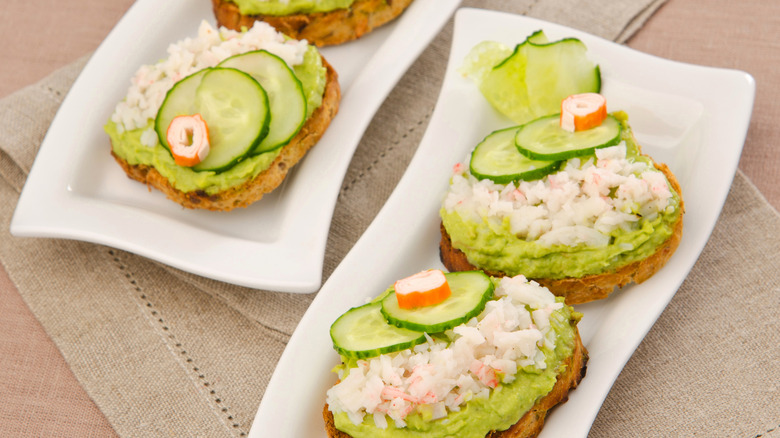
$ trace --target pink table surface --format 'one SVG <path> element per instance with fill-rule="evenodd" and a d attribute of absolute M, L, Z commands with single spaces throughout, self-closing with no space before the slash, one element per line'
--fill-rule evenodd
<path fill-rule="evenodd" d="M 780 3 L 761 0 L 669 0 L 628 44 L 641 51 L 684 62 L 744 70 L 752 74 L 758 84 L 753 116 L 740 167 L 775 207 L 780 206 L 780 155 L 774 146 L 780 134 L 777 121 L 780 117 L 780 44 L 775 38 L 780 25 Z M 0 436 L 91 436 L 102 437 L 115 435 L 109 423 L 82 388 L 54 344 L 29 309 L 8 277 L 4 267 L 0 266 L 0 393 L 3 399 L 0 405 Z M 89 0 L 71 1 L 43 0 L 5 0 L 0 12 L 0 57 L 3 61 L 0 70 L 0 98 L 37 81 L 61 67 L 94 50 L 131 5 L 131 0 Z"/>

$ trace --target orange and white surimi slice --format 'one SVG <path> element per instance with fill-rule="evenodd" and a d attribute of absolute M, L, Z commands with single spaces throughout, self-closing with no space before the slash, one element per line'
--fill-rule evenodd
<path fill-rule="evenodd" d="M 193 115 L 183 115 L 175 117 L 171 122 L 167 130 L 166 139 L 169 145 L 176 164 L 182 166 L 191 167 L 203 161 L 210 152 L 209 133 L 207 124 L 200 114 Z"/>
<path fill-rule="evenodd" d="M 601 95 L 597 93 L 583 93 L 569 96 L 561 102 L 561 106 L 560 125 L 562 129 L 572 132 L 587 130 L 601 125 L 607 116 L 606 99 Z"/>
<path fill-rule="evenodd" d="M 394 287 L 397 300 L 400 308 L 407 309 L 437 304 L 443 301 L 451 295 L 451 290 L 443 272 L 439 270 L 426 270 L 400 280 L 396 281 Z"/>

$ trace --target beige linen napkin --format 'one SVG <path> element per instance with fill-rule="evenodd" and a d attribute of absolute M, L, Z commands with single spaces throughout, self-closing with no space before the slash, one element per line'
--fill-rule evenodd
<path fill-rule="evenodd" d="M 245 289 L 185 273 L 129 253 L 90 243 L 53 239 L 14 238 L 8 232 L 10 219 L 24 181 L 45 131 L 70 84 L 83 66 L 85 59 L 60 71 L 40 83 L 0 101 L 0 234 L 0 257 L 15 285 L 63 354 L 71 369 L 120 436 L 246 436 L 273 368 L 313 295 L 298 295 Z M 767 421 L 778 419 L 777 391 L 764 384 L 780 375 L 775 353 L 758 348 L 777 344 L 777 321 L 778 263 L 763 256 L 780 251 L 780 219 L 743 176 L 739 173 L 713 238 L 687 281 L 620 377 L 593 428 L 592 436 L 635 436 L 688 434 L 752 436 L 770 429 Z M 383 104 L 360 143 L 342 185 L 329 234 L 323 276 L 325 280 L 372 220 L 403 173 L 425 129 L 438 95 L 450 45 L 452 29 L 451 22 L 422 54 Z M 508 10 L 568 25 L 617 41 L 624 41 L 663 1 L 562 0 L 474 1 L 463 5 Z M 733 407 L 739 406 L 740 421 L 727 421 L 723 416 L 737 415 Z M 683 403 L 704 396 L 713 403 Z M 751 391 L 731 391 L 747 381 Z"/>

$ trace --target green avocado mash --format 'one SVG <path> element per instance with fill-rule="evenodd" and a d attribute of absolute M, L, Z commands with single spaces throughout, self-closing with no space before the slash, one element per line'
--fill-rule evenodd
<path fill-rule="evenodd" d="M 153 167 L 177 189 L 183 192 L 201 190 L 209 194 L 220 192 L 249 180 L 268 168 L 280 152 L 282 148 L 245 159 L 233 167 L 220 173 L 209 171 L 195 171 L 190 168 L 176 165 L 169 151 L 159 143 L 151 148 L 141 143 L 141 136 L 147 129 L 154 129 L 154 120 L 150 119 L 147 126 L 129 131 L 119 132 L 118 126 L 110 119 L 104 128 L 111 140 L 113 152 L 131 165 L 145 165 Z M 307 119 L 322 103 L 322 99 L 327 79 L 320 55 L 316 48 L 310 45 L 305 54 L 303 63 L 293 68 L 296 75 L 301 82 L 307 101 Z"/>
<path fill-rule="evenodd" d="M 450 236 L 453 247 L 463 251 L 470 263 L 482 269 L 504 272 L 511 276 L 522 274 L 529 278 L 550 278 L 579 277 L 611 271 L 651 255 L 672 235 L 674 226 L 681 214 L 679 193 L 673 192 L 669 208 L 653 220 L 641 218 L 632 230 L 626 231 L 619 228 L 613 231 L 609 245 L 599 247 L 571 246 L 560 245 L 546 246 L 519 238 L 511 232 L 508 218 L 498 225 L 489 224 L 485 221 L 478 223 L 463 218 L 455 211 L 448 211 L 442 207 L 440 213 L 445 228 Z M 627 114 L 617 111 L 616 116 L 623 126 L 622 137 L 627 146 L 627 158 L 650 163 L 649 157 L 640 155 L 639 150 L 627 121 Z"/>
<path fill-rule="evenodd" d="M 583 315 L 572 311 L 571 307 L 565 305 L 551 314 L 550 323 L 557 336 L 555 349 L 541 348 L 546 357 L 547 369 L 541 370 L 531 367 L 519 369 L 513 382 L 499 385 L 487 398 L 474 398 L 469 401 L 457 412 L 450 412 L 446 418 L 435 420 L 426 419 L 425 413 L 414 412 L 405 418 L 407 426 L 399 429 L 389 420 L 387 429 L 380 429 L 375 426 L 372 415 L 366 415 L 362 424 L 356 425 L 350 421 L 346 413 L 338 413 L 334 415 L 336 428 L 354 437 L 401 438 L 423 437 L 427 438 L 450 437 L 464 438 L 475 437 L 483 438 L 491 430 L 505 430 L 518 421 L 534 404 L 537 400 L 545 395 L 553 388 L 558 374 L 563 371 L 561 362 L 572 354 L 575 338 L 574 325 Z M 555 298 L 559 302 L 563 302 L 563 298 Z M 345 357 L 341 359 L 349 363 Z"/>
<path fill-rule="evenodd" d="M 240 12 L 244 15 L 254 15 L 258 14 L 279 16 L 288 15 L 299 13 L 306 13 L 325 12 L 337 9 L 347 8 L 356 0 L 291 0 L 287 1 L 273 0 L 230 0 L 238 6 Z"/>

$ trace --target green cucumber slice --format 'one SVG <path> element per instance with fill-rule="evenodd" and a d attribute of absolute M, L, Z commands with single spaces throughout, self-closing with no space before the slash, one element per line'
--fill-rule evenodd
<path fill-rule="evenodd" d="M 527 37 L 527 41 L 534 44 L 545 44 L 549 43 L 549 40 L 545 33 L 541 30 L 537 30 Z"/>
<path fill-rule="evenodd" d="M 560 114 L 555 114 L 534 120 L 520 127 L 515 136 L 515 144 L 520 153 L 531 159 L 538 160 L 562 160 L 592 154 L 596 148 L 608 147 L 617 144 L 621 141 L 621 123 L 613 116 L 609 114 L 600 126 L 587 130 L 571 132 L 560 127 Z"/>
<path fill-rule="evenodd" d="M 499 42 L 487 40 L 479 43 L 472 48 L 464 59 L 463 63 L 459 70 L 460 73 L 479 84 L 484 80 L 485 76 L 489 74 L 493 67 L 512 54 L 513 49 Z"/>
<path fill-rule="evenodd" d="M 219 172 L 228 169 L 240 161 L 267 135 L 270 118 L 268 97 L 262 86 L 248 74 L 232 68 L 214 68 L 205 74 L 195 94 L 195 106 L 208 125 L 211 145 L 211 151 L 205 160 L 192 168 L 198 171 L 208 170 Z"/>
<path fill-rule="evenodd" d="M 486 100 L 498 111 L 517 123 L 521 124 L 533 118 L 535 113 L 531 107 L 525 83 L 525 75 L 527 60 L 526 49 L 530 42 L 526 41 L 515 46 L 512 54 L 495 66 L 485 76 L 479 87 Z"/>
<path fill-rule="evenodd" d="M 259 50 L 229 57 L 217 66 L 235 68 L 251 75 L 266 91 L 270 104 L 271 117 L 268 135 L 252 149 L 251 155 L 255 155 L 273 150 L 286 145 L 299 131 L 305 122 L 307 111 L 307 103 L 302 84 L 293 71 L 281 58 L 264 50 Z"/>
<path fill-rule="evenodd" d="M 590 92 L 598 93 L 601 87 L 600 68 L 587 58 L 587 47 L 578 38 L 568 38 L 547 44 L 534 42 L 526 46 L 528 61 L 526 66 L 525 79 L 529 103 L 537 109 L 535 113 L 537 117 L 559 112 L 562 100 L 571 95 Z"/>
<path fill-rule="evenodd" d="M 522 180 L 529 181 L 539 179 L 557 170 L 560 166 L 562 161 L 533 160 L 520 153 L 515 145 L 515 136 L 519 127 L 512 127 L 496 131 L 486 136 L 484 140 L 476 146 L 471 155 L 470 166 L 470 173 L 479 179 L 489 179 L 498 184 L 504 184 L 514 181 Z"/>
<path fill-rule="evenodd" d="M 549 43 L 543 31 L 536 31 L 515 47 L 511 54 L 493 66 L 489 72 L 484 72 L 484 67 L 478 65 L 479 61 L 488 61 L 503 53 L 507 50 L 499 44 L 487 44 L 479 45 L 479 56 L 469 54 L 464 68 L 475 74 L 466 74 L 476 81 L 482 94 L 494 108 L 518 124 L 523 124 L 536 118 L 558 112 L 562 100 L 572 94 L 600 91 L 601 83 L 599 67 L 589 60 L 586 55 L 587 47 L 579 40 L 571 37 Z"/>
<path fill-rule="evenodd" d="M 178 116 L 183 115 L 192 115 L 197 112 L 194 102 L 194 96 L 199 85 L 203 77 L 210 69 L 205 69 L 194 73 L 178 81 L 167 93 L 156 116 L 155 123 L 155 128 L 160 142 L 164 147 L 170 151 L 170 147 L 167 141 L 167 129 L 173 119 Z"/>
<path fill-rule="evenodd" d="M 181 115 L 201 114 L 209 129 L 210 152 L 206 159 L 192 168 L 196 171 L 209 171 L 220 172 L 230 168 L 247 156 L 254 146 L 267 135 L 270 118 L 270 114 L 267 94 L 260 84 L 248 74 L 232 68 L 207 68 L 185 78 L 175 84 L 168 92 L 158 112 L 155 122 L 155 128 L 162 145 L 170 150 L 166 137 L 167 129 L 174 117 Z"/>
<path fill-rule="evenodd" d="M 481 271 L 465 271 L 445 274 L 451 290 L 451 296 L 439 304 L 411 309 L 402 309 L 398 305 L 395 293 L 391 293 L 381 301 L 381 312 L 389 323 L 401 328 L 430 333 L 439 333 L 461 324 L 478 315 L 484 309 L 486 302 L 492 298 L 494 287 L 490 277 Z"/>
<path fill-rule="evenodd" d="M 383 354 L 404 350 L 426 341 L 425 335 L 421 332 L 397 327 L 389 324 L 382 314 L 380 302 L 374 302 L 362 306 L 350 309 L 338 318 L 331 326 L 330 333 L 334 348 L 338 353 L 344 356 L 358 359 L 374 357 Z"/>

